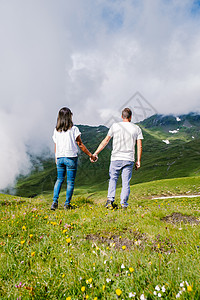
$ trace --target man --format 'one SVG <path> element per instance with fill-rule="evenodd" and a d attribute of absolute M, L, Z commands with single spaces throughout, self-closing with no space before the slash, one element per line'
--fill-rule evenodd
<path fill-rule="evenodd" d="M 101 152 L 108 143 L 113 136 L 113 147 L 109 171 L 110 178 L 109 183 L 107 200 L 106 207 L 108 208 L 112 208 L 115 206 L 113 205 L 115 198 L 116 187 L 117 181 L 121 171 L 122 182 L 121 199 L 121 207 L 125 210 L 128 206 L 128 200 L 130 192 L 130 181 L 132 176 L 132 172 L 135 159 L 135 145 L 137 140 L 137 160 L 135 164 L 136 169 L 140 168 L 142 151 L 142 141 L 143 137 L 141 129 L 136 125 L 131 122 L 132 115 L 132 111 L 128 108 L 124 108 L 122 112 L 122 122 L 114 123 L 109 130 L 107 135 L 103 141 L 100 144 L 94 154 L 95 157 Z"/>

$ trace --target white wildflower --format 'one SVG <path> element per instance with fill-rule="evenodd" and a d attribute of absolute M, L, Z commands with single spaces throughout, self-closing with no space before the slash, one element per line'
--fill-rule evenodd
<path fill-rule="evenodd" d="M 125 267 L 123 263 L 121 266 L 121 269 L 124 269 Z"/>
<path fill-rule="evenodd" d="M 160 287 L 157 285 L 155 288 L 156 291 L 160 291 Z"/>
<path fill-rule="evenodd" d="M 143 293 L 140 297 L 140 300 L 146 300 L 146 299 L 144 295 Z"/>
<path fill-rule="evenodd" d="M 162 296 L 161 293 L 158 293 L 158 297 L 160 298 Z"/>
<path fill-rule="evenodd" d="M 107 283 L 111 282 L 111 279 L 107 278 L 106 281 Z"/>
<path fill-rule="evenodd" d="M 136 295 L 135 291 L 134 293 L 130 292 L 129 294 L 129 298 L 134 298 Z"/>
<path fill-rule="evenodd" d="M 163 294 L 166 290 L 164 285 L 162 288 L 162 289 Z"/>
<path fill-rule="evenodd" d="M 155 291 L 152 293 L 155 295 L 157 295 L 157 292 Z"/>

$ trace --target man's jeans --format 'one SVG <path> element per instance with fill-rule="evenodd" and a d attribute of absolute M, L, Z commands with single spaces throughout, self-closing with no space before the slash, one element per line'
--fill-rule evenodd
<path fill-rule="evenodd" d="M 54 192 L 53 201 L 56 203 L 58 203 L 59 194 L 61 189 L 62 184 L 64 181 L 66 173 L 67 173 L 67 181 L 66 200 L 65 205 L 70 203 L 72 196 L 74 188 L 74 185 L 77 168 L 77 157 L 63 157 L 61 158 L 57 158 L 57 180 L 54 187 Z"/>
<path fill-rule="evenodd" d="M 108 200 L 112 201 L 112 203 L 115 199 L 115 196 L 117 181 L 121 170 L 122 183 L 122 187 L 121 194 L 120 199 L 121 197 L 121 202 L 120 202 L 123 207 L 127 207 L 128 205 L 128 200 L 130 192 L 130 182 L 132 175 L 132 173 L 134 162 L 130 161 L 118 160 L 114 161 L 111 161 L 110 166 L 109 173 L 110 177 L 108 191 Z"/>

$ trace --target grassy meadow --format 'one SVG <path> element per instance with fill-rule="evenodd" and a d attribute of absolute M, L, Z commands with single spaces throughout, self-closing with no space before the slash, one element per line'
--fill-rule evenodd
<path fill-rule="evenodd" d="M 58 210 L 51 212 L 52 194 L 44 194 L 31 199 L 0 194 L 0 252 L 0 299 L 89 299 L 93 300 L 102 299 L 200 299 L 200 232 L 199 228 L 200 216 L 200 197 L 192 198 L 187 197 L 164 199 L 154 199 L 152 197 L 180 195 L 200 194 L 200 176 L 186 178 L 168 179 L 132 185 L 128 209 L 124 211 L 120 209 L 108 210 L 104 208 L 107 190 L 103 189 L 96 192 L 95 186 L 90 186 L 75 189 L 72 204 L 76 204 L 76 209 L 64 212 L 65 190 L 61 193 Z M 116 202 L 119 206 L 120 190 L 118 187 L 116 195 Z"/>

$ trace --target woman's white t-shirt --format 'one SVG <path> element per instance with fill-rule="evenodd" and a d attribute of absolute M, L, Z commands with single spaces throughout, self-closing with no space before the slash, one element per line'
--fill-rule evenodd
<path fill-rule="evenodd" d="M 57 158 L 62 157 L 77 157 L 78 152 L 78 148 L 76 142 L 77 137 L 82 134 L 81 133 L 76 125 L 72 127 L 73 128 L 67 130 L 66 132 L 64 131 L 58 132 L 55 128 L 54 130 L 53 137 L 52 137 L 54 142 L 56 145 L 56 156 Z"/>

